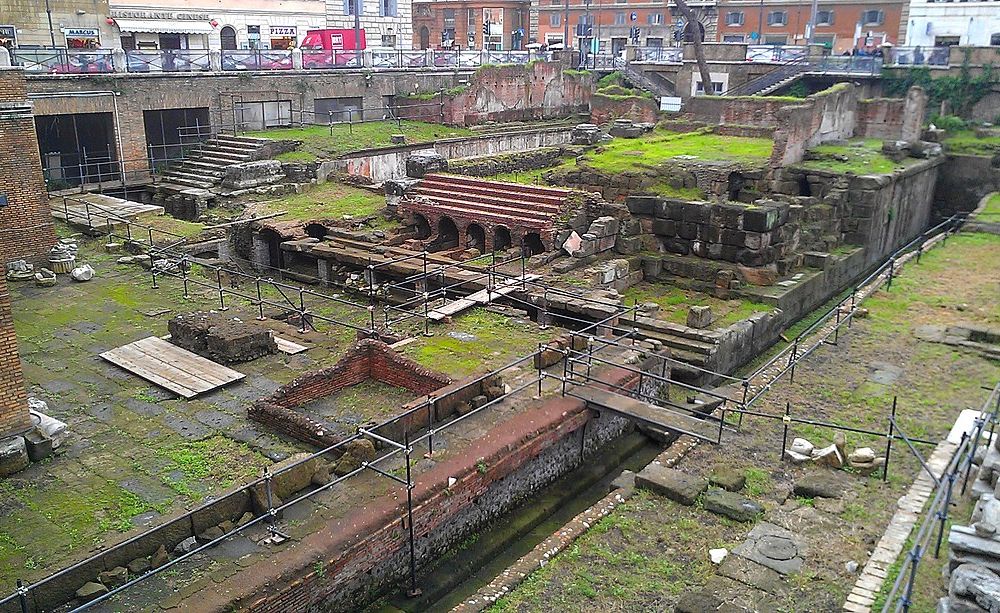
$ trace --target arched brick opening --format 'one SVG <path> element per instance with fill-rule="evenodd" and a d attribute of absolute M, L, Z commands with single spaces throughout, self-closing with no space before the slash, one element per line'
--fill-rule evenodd
<path fill-rule="evenodd" d="M 529 232 L 524 235 L 523 251 L 525 255 L 529 256 L 539 254 L 544 252 L 545 248 L 540 235 L 538 232 Z"/>
<path fill-rule="evenodd" d="M 437 242 L 440 249 L 450 249 L 459 246 L 459 234 L 457 226 L 452 219 L 446 216 L 442 216 L 438 223 L 438 238 Z"/>
<path fill-rule="evenodd" d="M 467 227 L 465 233 L 466 240 L 464 245 L 468 248 L 472 248 L 477 249 L 481 252 L 485 251 L 486 245 L 486 234 L 484 228 L 478 224 L 470 223 Z"/>
<path fill-rule="evenodd" d="M 280 246 L 282 238 L 277 232 L 266 227 L 259 232 L 260 239 L 266 242 L 268 258 L 267 265 L 271 267 L 280 269 L 284 267 L 283 256 Z"/>
<path fill-rule="evenodd" d="M 306 233 L 309 237 L 314 238 L 321 239 L 325 237 L 328 232 L 327 228 L 323 225 L 318 223 L 309 223 L 305 228 Z"/>
<path fill-rule="evenodd" d="M 432 232 L 431 226 L 427 218 L 420 214 L 414 214 L 413 219 L 416 232 L 416 236 L 418 240 L 426 240 L 431 236 Z"/>
<path fill-rule="evenodd" d="M 502 251 L 511 247 L 512 243 L 512 239 L 510 230 L 503 226 L 498 226 L 494 229 L 493 250 L 498 251 Z"/>

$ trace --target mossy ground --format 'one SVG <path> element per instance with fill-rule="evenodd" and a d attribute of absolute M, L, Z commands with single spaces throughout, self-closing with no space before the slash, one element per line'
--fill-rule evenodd
<path fill-rule="evenodd" d="M 401 125 L 391 121 L 371 121 L 352 125 L 338 124 L 332 126 L 311 126 L 299 128 L 282 128 L 244 133 L 247 136 L 276 139 L 287 139 L 303 141 L 298 150 L 277 156 L 278 160 L 304 162 L 331 159 L 345 153 L 371 148 L 389 146 L 391 134 L 405 134 L 409 143 L 428 142 L 436 140 L 470 135 L 475 133 L 468 129 L 415 121 L 402 121 Z"/>
<path fill-rule="evenodd" d="M 917 340 L 912 330 L 926 323 L 946 324 L 968 321 L 997 325 L 1000 319 L 1000 237 L 981 234 L 960 234 L 924 254 L 920 264 L 910 263 L 889 289 L 883 289 L 863 305 L 870 313 L 840 336 L 838 346 L 824 345 L 796 368 L 794 383 L 784 378 L 755 409 L 780 415 L 788 402 L 794 416 L 884 431 L 893 397 L 897 397 L 899 423 L 907 435 L 937 441 L 945 436 L 961 409 L 981 406 L 988 393 L 981 386 L 992 386 L 1000 377 L 1000 365 L 975 353 Z M 717 579 L 708 560 L 708 549 L 722 546 L 730 550 L 744 539 L 752 524 L 734 524 L 696 507 L 685 507 L 651 494 L 642 493 L 617 509 L 491 609 L 495 611 L 563 610 L 567 611 L 672 610 L 680 593 Z M 765 506 L 764 520 L 789 527 L 809 543 L 802 572 L 788 577 L 785 595 L 761 609 L 779 611 L 838 610 L 857 576 L 844 570 L 849 560 L 863 564 L 921 466 L 904 445 L 894 445 L 888 482 L 854 475 L 850 493 L 837 502 L 790 497 L 791 485 L 804 469 L 780 462 L 781 421 L 746 416 L 740 434 L 727 435 L 724 446 L 702 444 L 691 451 L 678 468 L 688 473 L 705 474 L 716 464 L 751 471 L 745 493 Z M 930 611 L 945 590 L 940 571 L 943 562 L 926 556 L 920 567 L 913 610 Z M 830 445 L 833 431 L 819 426 L 792 424 L 788 437 L 804 437 L 819 445 Z M 847 433 L 848 450 L 868 445 L 883 453 L 885 438 Z M 887 364 L 898 369 L 898 378 L 888 382 L 876 380 L 872 374 Z M 968 517 L 969 501 L 960 501 L 953 515 L 961 521 Z M 740 604 L 753 606 L 761 592 L 745 592 Z M 921 445 L 925 457 L 931 449 Z"/>
<path fill-rule="evenodd" d="M 978 214 L 977 219 L 988 222 L 1000 222 L 1000 194 L 993 194 L 987 201 L 986 205 L 983 210 Z"/>
<path fill-rule="evenodd" d="M 661 306 L 656 315 L 660 319 L 685 325 L 688 312 L 690 306 L 710 306 L 715 317 L 712 328 L 721 328 L 742 320 L 757 312 L 769 312 L 774 310 L 772 306 L 743 299 L 723 300 L 698 292 L 664 284 L 641 283 L 626 289 L 623 293 L 626 304 L 653 302 Z"/>
<path fill-rule="evenodd" d="M 819 158 L 803 161 L 798 165 L 804 168 L 859 175 L 868 175 L 887 174 L 918 162 L 916 159 L 908 158 L 899 163 L 895 162 L 881 153 L 882 139 L 855 139 L 846 144 L 826 144 L 817 146 L 810 150 L 810 154 Z"/>
<path fill-rule="evenodd" d="M 704 161 L 731 161 L 757 165 L 765 163 L 770 157 L 773 143 L 770 139 L 726 136 L 701 132 L 678 133 L 656 128 L 652 133 L 637 139 L 616 139 L 585 156 L 585 163 L 597 170 L 609 172 L 619 172 L 652 167 L 678 156 L 687 156 Z"/>
<path fill-rule="evenodd" d="M 993 156 L 1000 152 L 1000 137 L 994 136 L 981 138 L 977 137 L 974 131 L 970 130 L 960 131 L 947 137 L 944 143 L 945 148 L 948 153 L 966 155 Z"/>
<path fill-rule="evenodd" d="M 385 196 L 372 191 L 331 181 L 307 188 L 300 194 L 291 194 L 277 198 L 268 198 L 258 207 L 261 214 L 287 212 L 281 219 L 294 220 L 340 220 L 346 215 L 356 218 L 372 215 L 385 207 Z"/>

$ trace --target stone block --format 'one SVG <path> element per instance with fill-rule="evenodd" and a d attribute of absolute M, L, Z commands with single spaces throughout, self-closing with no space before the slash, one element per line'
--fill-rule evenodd
<path fill-rule="evenodd" d="M 704 508 L 709 511 L 740 522 L 746 522 L 754 520 L 757 516 L 763 512 L 763 507 L 743 496 L 723 489 L 712 489 L 706 493 L 703 500 Z"/>
<path fill-rule="evenodd" d="M 42 432 L 36 428 L 25 435 L 24 439 L 29 459 L 33 462 L 37 462 L 49 456 L 53 450 L 53 440 Z"/>
<path fill-rule="evenodd" d="M 632 215 L 647 215 L 651 216 L 655 214 L 658 198 L 654 196 L 648 196 L 640 195 L 638 196 L 631 196 L 626 199 L 626 206 Z"/>
<path fill-rule="evenodd" d="M 795 481 L 793 488 L 793 495 L 809 498 L 821 497 L 826 498 L 841 498 L 850 486 L 850 478 L 839 472 L 820 472 L 816 471 L 804 475 Z"/>
<path fill-rule="evenodd" d="M 447 171 L 448 167 L 447 159 L 443 156 L 433 151 L 419 151 L 411 155 L 406 161 L 406 176 L 414 178 L 422 178 L 428 174 Z"/>
<path fill-rule="evenodd" d="M 746 477 L 744 473 L 737 469 L 729 467 L 714 467 L 709 476 L 709 482 L 710 484 L 731 492 L 738 492 L 744 488 L 746 481 Z"/>
<path fill-rule="evenodd" d="M 231 189 L 249 189 L 279 182 L 285 177 L 281 162 L 277 160 L 262 160 L 247 162 L 226 166 L 222 180 L 222 186 Z"/>
<path fill-rule="evenodd" d="M 636 487 L 647 490 L 688 506 L 693 505 L 699 496 L 708 488 L 707 480 L 659 465 L 650 464 L 635 476 Z"/>
<path fill-rule="evenodd" d="M 654 234 L 666 237 L 672 237 L 677 235 L 677 222 L 669 219 L 658 219 L 653 220 L 652 227 L 652 231 Z"/>
<path fill-rule="evenodd" d="M 168 323 L 172 343 L 214 361 L 225 363 L 245 362 L 277 352 L 277 346 L 271 330 L 251 321 L 244 321 L 225 313 L 201 311 L 174 316 Z"/>
<path fill-rule="evenodd" d="M 582 124 L 577 124 L 573 129 L 571 135 L 571 143 L 575 145 L 596 145 L 602 140 L 602 133 L 598 125 L 587 123 Z"/>
<path fill-rule="evenodd" d="M 18 472 L 29 466 L 29 459 L 25 439 L 20 436 L 16 436 L 0 440 L 0 477 L 4 477 Z"/>
<path fill-rule="evenodd" d="M 82 604 L 88 603 L 108 593 L 109 589 L 103 584 L 96 582 L 88 582 L 78 589 L 75 595 L 78 601 Z"/>
<path fill-rule="evenodd" d="M 706 328 L 711 324 L 714 319 L 711 307 L 706 305 L 692 305 L 689 309 L 687 317 L 687 326 L 700 329 Z"/>

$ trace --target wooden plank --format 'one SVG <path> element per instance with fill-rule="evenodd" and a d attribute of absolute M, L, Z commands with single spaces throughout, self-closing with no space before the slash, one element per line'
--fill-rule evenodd
<path fill-rule="evenodd" d="M 228 368 L 155 336 L 151 336 L 136 342 L 134 345 L 153 359 L 159 359 L 189 374 L 197 379 L 202 379 L 216 386 L 221 386 L 243 378 L 243 374 Z"/>
<path fill-rule="evenodd" d="M 102 358 L 138 376 L 188 399 L 195 396 L 199 393 L 190 389 L 177 382 L 171 380 L 161 376 L 157 373 L 148 369 L 141 363 L 129 358 L 127 354 L 122 348 L 118 348 L 99 354 Z"/>
<path fill-rule="evenodd" d="M 296 343 L 288 339 L 281 337 L 274 333 L 273 337 L 277 345 L 278 350 L 286 354 L 293 355 L 306 351 L 309 347 Z"/>
<path fill-rule="evenodd" d="M 169 343 L 155 336 L 151 336 L 118 348 L 102 353 L 101 357 L 139 376 L 188 399 L 200 394 L 244 378 L 245 375 Z"/>
<path fill-rule="evenodd" d="M 600 408 L 612 411 L 621 415 L 656 426 L 692 435 L 710 442 L 717 442 L 719 434 L 718 422 L 700 419 L 671 408 L 657 406 L 626 396 L 597 388 L 592 385 L 572 389 L 572 395 Z"/>
<path fill-rule="evenodd" d="M 486 304 L 497 298 L 501 297 L 516 290 L 521 282 L 521 278 L 510 279 L 495 287 L 491 293 L 488 289 L 481 290 L 463 298 L 434 309 L 428 313 L 428 319 L 439 321 L 447 317 L 461 312 L 478 304 Z M 523 281 L 531 281 L 537 279 L 540 275 L 530 274 L 524 276 Z"/>

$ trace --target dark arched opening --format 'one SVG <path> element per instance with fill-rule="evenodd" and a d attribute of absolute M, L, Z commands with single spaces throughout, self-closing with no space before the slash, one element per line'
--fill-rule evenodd
<path fill-rule="evenodd" d="M 493 247 L 494 251 L 502 251 L 511 247 L 512 243 L 511 233 L 508 229 L 502 226 L 497 226 L 494 231 Z"/>
<path fill-rule="evenodd" d="M 539 233 L 535 232 L 530 232 L 524 235 L 524 242 L 523 251 L 524 255 L 529 256 L 543 253 L 545 249 Z"/>
<path fill-rule="evenodd" d="M 420 41 L 420 49 L 425 50 L 429 48 L 429 41 L 430 37 L 429 30 L 426 26 L 422 26 L 419 31 Z"/>
<path fill-rule="evenodd" d="M 234 28 L 230 26 L 225 26 L 220 30 L 221 50 L 237 50 L 237 41 L 236 32 Z"/>
<path fill-rule="evenodd" d="M 454 221 L 445 216 L 440 219 L 438 226 L 438 238 L 437 242 L 440 249 L 450 249 L 458 246 L 459 242 L 459 236 L 457 227 Z"/>
<path fill-rule="evenodd" d="M 801 196 L 812 196 L 812 191 L 811 186 L 806 176 L 807 175 L 800 175 L 798 182 L 799 194 Z"/>
<path fill-rule="evenodd" d="M 267 260 L 264 264 L 274 269 L 280 269 L 284 267 L 282 253 L 280 246 L 282 239 L 278 233 L 270 229 L 262 229 L 259 234 L 260 239 L 265 242 L 267 251 Z"/>
<path fill-rule="evenodd" d="M 431 236 L 432 230 L 427 218 L 420 214 L 415 214 L 413 218 L 416 237 L 419 240 L 425 240 Z"/>
<path fill-rule="evenodd" d="M 466 230 L 466 240 L 465 244 L 467 248 L 477 249 L 482 253 L 485 249 L 485 231 L 483 227 L 477 224 L 469 224 Z"/>
<path fill-rule="evenodd" d="M 705 28 L 704 24 L 697 22 L 689 22 L 685 25 L 683 37 L 684 37 L 684 42 L 690 43 L 694 43 L 694 36 L 695 26 L 692 24 L 696 24 L 698 34 L 699 38 L 699 42 L 704 42 L 705 38 Z"/>
<path fill-rule="evenodd" d="M 326 227 L 321 224 L 315 223 L 311 223 L 306 226 L 305 229 L 306 232 L 309 237 L 318 239 L 322 239 L 326 236 L 328 232 Z"/>
<path fill-rule="evenodd" d="M 728 186 L 727 184 L 728 199 L 732 201 L 738 201 L 741 192 L 745 184 L 745 177 L 739 172 L 731 172 L 728 177 Z"/>

